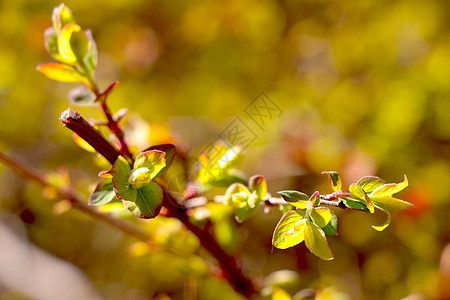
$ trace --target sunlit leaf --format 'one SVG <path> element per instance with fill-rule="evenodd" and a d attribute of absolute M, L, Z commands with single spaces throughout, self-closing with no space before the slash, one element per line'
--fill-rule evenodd
<path fill-rule="evenodd" d="M 158 184 L 152 182 L 140 188 L 133 191 L 137 192 L 136 198 L 134 202 L 125 200 L 123 202 L 126 208 L 130 210 L 132 214 L 140 218 L 148 219 L 149 218 L 153 218 L 158 215 L 161 208 L 163 196 L 163 192 L 161 188 Z"/>
<path fill-rule="evenodd" d="M 304 217 L 304 215 L 294 210 L 292 210 L 283 215 L 276 227 L 273 235 L 272 242 L 273 246 L 280 249 L 285 249 L 296 245 L 300 243 L 304 240 L 304 234 L 303 232 L 307 221 Z"/>
<path fill-rule="evenodd" d="M 156 145 L 151 147 L 145 150 L 148 151 L 155 150 L 164 152 L 165 154 L 165 167 L 160 170 L 154 177 L 155 179 L 163 174 L 164 174 L 171 165 L 175 156 L 175 149 L 176 151 L 175 145 L 171 144 L 163 144 L 159 145 Z"/>
<path fill-rule="evenodd" d="M 166 153 L 162 151 L 154 150 L 148 150 L 150 151 L 141 152 L 136 158 L 134 165 L 134 169 L 144 168 L 148 168 L 148 171 L 151 179 L 155 178 L 158 174 L 166 165 Z"/>
<path fill-rule="evenodd" d="M 84 106 L 94 105 L 96 99 L 96 95 L 92 92 L 85 86 L 81 86 L 71 90 L 68 95 L 69 101 L 75 105 Z"/>
<path fill-rule="evenodd" d="M 47 64 L 42 64 L 37 67 L 37 70 L 45 75 L 49 78 L 55 80 L 65 82 L 84 82 L 87 80 L 75 67 L 59 63 L 45 63 Z"/>
<path fill-rule="evenodd" d="M 247 197 L 250 195 L 250 192 L 247 187 L 240 183 L 235 183 L 228 187 L 228 188 L 225 193 L 225 198 L 224 196 L 225 202 L 225 204 L 229 204 L 233 197 L 233 195 L 240 194 L 246 195 L 244 196 Z"/>
<path fill-rule="evenodd" d="M 285 201 L 294 206 L 302 209 L 306 209 L 307 205 L 307 201 L 309 200 L 309 197 L 305 194 L 298 191 L 290 190 L 286 190 L 284 191 L 276 192 L 281 195 Z"/>
<path fill-rule="evenodd" d="M 369 209 L 367 207 L 367 203 L 363 200 L 355 198 L 347 197 L 341 197 L 338 199 L 342 200 L 345 205 L 350 208 L 357 210 L 362 210 L 368 212 L 369 212 Z"/>
<path fill-rule="evenodd" d="M 333 171 L 325 171 L 321 173 L 324 174 L 328 174 L 329 178 L 330 184 L 332 187 L 333 191 L 340 191 L 342 186 L 342 182 L 340 176 L 337 172 Z"/>
<path fill-rule="evenodd" d="M 112 180 L 114 188 L 116 195 L 119 199 L 131 201 L 135 201 L 137 193 L 135 188 L 134 190 L 129 182 L 129 177 L 131 173 L 131 169 L 128 163 L 124 157 L 119 156 L 116 160 L 111 170 L 107 172 L 110 175 L 112 175 Z"/>
<path fill-rule="evenodd" d="M 75 29 L 70 37 L 70 47 L 74 55 L 77 59 L 78 62 L 84 61 L 90 48 L 90 41 L 86 34 L 83 30 L 78 30 L 77 32 Z M 71 25 L 66 25 L 69 26 Z"/>
<path fill-rule="evenodd" d="M 274 289 L 274 292 L 272 294 L 272 300 L 291 300 L 292 298 L 286 291 L 280 288 L 277 287 L 272 289 Z"/>
<path fill-rule="evenodd" d="M 368 176 L 361 178 L 356 184 L 362 188 L 368 194 L 369 194 L 377 188 L 385 183 L 381 178 L 374 176 Z"/>
<path fill-rule="evenodd" d="M 374 207 L 370 197 L 369 197 L 361 187 L 355 184 L 351 184 L 349 188 L 349 190 L 353 197 L 354 197 L 361 200 L 366 202 L 367 209 L 372 213 L 374 213 Z"/>
<path fill-rule="evenodd" d="M 306 221 L 306 225 L 304 229 L 304 235 L 305 243 L 309 250 L 314 254 L 324 260 L 331 260 L 334 258 L 328 244 L 325 234 L 321 228 L 315 224 L 307 220 Z"/>
<path fill-rule="evenodd" d="M 249 187 L 251 192 L 255 192 L 259 199 L 263 200 L 265 198 L 267 191 L 267 183 L 263 176 L 259 175 L 254 175 L 256 176 L 252 176 L 249 180 Z"/>
<path fill-rule="evenodd" d="M 404 181 L 400 183 L 396 184 L 395 183 L 389 184 L 385 184 L 377 187 L 374 191 L 369 194 L 369 197 L 377 197 L 390 196 L 401 191 L 408 186 L 408 180 L 405 174 L 404 179 Z"/>
<path fill-rule="evenodd" d="M 77 55 L 75 53 L 75 49 L 72 49 L 72 35 L 83 30 L 81 28 L 78 24 L 71 23 L 64 26 L 60 32 L 58 36 L 58 47 L 59 53 L 67 63 L 74 64 L 77 62 L 78 58 L 77 56 L 84 51 L 87 51 L 86 43 L 81 40 L 85 39 L 80 35 L 76 35 L 73 42 L 75 46 L 82 48 L 77 48 Z M 87 38 L 83 32 L 84 36 Z"/>
<path fill-rule="evenodd" d="M 322 207 L 318 207 L 313 209 L 309 212 L 310 218 L 311 216 L 312 221 L 320 227 L 324 227 L 330 222 L 332 215 L 332 211 L 328 208 Z"/>
<path fill-rule="evenodd" d="M 255 213 L 258 209 L 260 205 L 261 200 L 257 197 L 255 193 L 252 193 L 247 199 L 246 205 L 238 207 L 236 213 L 236 218 L 238 222 L 242 222 Z"/>
<path fill-rule="evenodd" d="M 375 225 L 371 226 L 376 230 L 379 231 L 383 231 L 384 229 L 388 227 L 391 221 L 391 216 L 390 212 L 386 207 L 381 204 L 376 204 L 375 206 L 379 209 L 386 213 L 388 217 L 386 221 L 381 225 Z"/>
<path fill-rule="evenodd" d="M 89 205 L 98 206 L 100 206 L 110 202 L 115 198 L 115 193 L 113 189 L 113 185 L 112 180 L 111 178 L 102 178 L 97 184 L 89 199 Z"/>
<path fill-rule="evenodd" d="M 63 4 L 58 5 L 60 6 L 54 8 L 53 10 L 52 17 L 52 24 L 54 28 L 58 31 L 66 25 L 70 23 L 76 23 L 75 19 L 73 16 L 72 12 L 68 7 Z"/>
<path fill-rule="evenodd" d="M 337 217 L 333 211 L 331 211 L 331 218 L 330 220 L 325 227 L 322 227 L 322 229 L 326 235 L 337 235 L 338 224 L 338 220 Z"/>

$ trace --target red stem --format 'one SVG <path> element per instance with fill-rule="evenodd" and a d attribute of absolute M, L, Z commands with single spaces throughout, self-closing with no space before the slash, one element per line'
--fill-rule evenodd
<path fill-rule="evenodd" d="M 211 233 L 207 228 L 203 229 L 191 223 L 187 214 L 187 209 L 176 205 L 177 201 L 170 196 L 167 191 L 163 191 L 165 195 L 163 205 L 169 211 L 167 215 L 178 219 L 184 224 L 186 228 L 198 237 L 202 246 L 217 260 L 221 268 L 223 275 L 233 287 L 238 292 L 247 298 L 258 293 L 252 281 L 244 275 L 235 257 L 228 254 L 223 250 Z M 65 123 L 66 127 L 70 129 L 76 133 L 107 159 L 112 164 L 121 153 L 109 144 L 101 135 L 97 137 L 95 129 L 84 120 L 79 113 L 74 114 L 74 112 L 68 114 L 67 111 L 62 114 L 66 117 L 60 119 Z M 96 136 L 95 141 L 89 137 Z M 72 116 L 76 116 L 76 120 L 72 120 Z M 161 187 L 165 190 L 164 185 Z"/>

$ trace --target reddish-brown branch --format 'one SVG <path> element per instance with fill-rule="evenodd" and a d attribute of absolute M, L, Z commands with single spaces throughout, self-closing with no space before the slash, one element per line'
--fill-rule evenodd
<path fill-rule="evenodd" d="M 27 165 L 23 164 L 1 152 L 0 153 L 0 161 L 2 162 L 20 175 L 25 178 L 36 182 L 45 187 L 54 187 L 60 198 L 69 200 L 73 208 L 95 218 L 107 223 L 129 235 L 134 237 L 154 247 L 155 247 L 150 241 L 150 237 L 142 229 L 127 222 L 113 217 L 108 214 L 102 213 L 97 210 L 93 207 L 90 207 L 77 197 L 73 191 L 69 189 L 63 189 L 56 187 L 50 182 L 49 182 L 44 174 Z"/>
<path fill-rule="evenodd" d="M 84 140 L 88 143 L 98 152 L 103 156 L 113 165 L 115 161 L 120 154 L 109 142 L 105 140 L 101 134 L 94 128 L 82 117 L 80 113 L 68 108 L 61 115 L 60 119 L 64 126 L 68 128 L 78 135 Z"/>
<path fill-rule="evenodd" d="M 183 223 L 185 227 L 199 238 L 201 244 L 218 262 L 221 268 L 223 275 L 233 287 L 238 292 L 247 297 L 254 295 L 258 292 L 252 281 L 243 274 L 242 270 L 237 261 L 236 257 L 230 255 L 225 252 L 208 229 L 202 229 L 191 223 L 187 214 L 186 208 L 178 206 L 176 201 L 165 191 L 165 196 L 163 204 L 168 211 L 167 215 L 178 219 Z M 79 135 L 95 149 L 113 164 L 116 158 L 121 154 L 105 140 L 102 136 L 97 136 L 98 132 L 83 119 L 79 113 L 76 113 L 76 123 L 72 120 L 74 116 L 72 111 L 71 116 L 60 117 L 67 127 Z M 67 111 L 62 115 L 69 115 Z M 96 136 L 95 141 L 90 138 Z M 71 125 L 67 126 L 66 122 Z M 88 136 L 88 139 L 83 138 Z"/>

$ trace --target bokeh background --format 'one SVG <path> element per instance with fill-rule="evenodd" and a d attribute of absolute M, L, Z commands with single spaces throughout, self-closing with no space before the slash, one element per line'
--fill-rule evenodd
<path fill-rule="evenodd" d="M 246 271 L 251 277 L 266 277 L 265 284 L 282 286 L 292 296 L 301 291 L 297 298 L 313 289 L 326 299 L 450 299 L 450 1 L 383 1 L 307 0 L 147 1 L 141 0 L 65 1 L 73 11 L 79 24 L 92 30 L 99 49 L 98 79 L 102 88 L 117 79 L 121 82 L 109 99 L 112 110 L 128 107 L 130 114 L 124 122 L 134 152 L 158 142 L 172 141 L 193 157 L 224 130 L 236 117 L 240 117 L 258 137 L 246 150 L 246 157 L 240 169 L 249 175 L 262 174 L 267 178 L 271 194 L 283 189 L 297 189 L 309 194 L 315 191 L 330 192 L 326 177 L 319 173 L 324 170 L 339 170 L 346 186 L 365 175 L 377 175 L 389 182 L 400 182 L 407 173 L 411 185 L 399 197 L 414 204 L 415 209 L 394 213 L 391 225 L 381 234 L 370 227 L 384 221 L 385 215 L 337 210 L 340 236 L 328 238 L 335 258 L 332 262 L 320 261 L 302 245 L 283 251 L 271 248 L 271 235 L 282 213 L 274 211 L 268 216 L 261 211 L 242 225 L 236 225 L 226 211 L 218 217 L 216 234 L 225 248 L 242 256 Z M 210 276 L 207 266 L 214 263 L 195 238 L 176 221 L 162 218 L 141 223 L 160 247 L 150 250 L 114 229 L 75 211 L 66 211 L 64 203 L 51 199 L 51 192 L 21 179 L 0 164 L 0 299 L 241 299 L 226 283 Z M 52 60 L 44 49 L 43 31 L 50 26 L 51 10 L 60 2 L 37 0 L 2 0 L 0 5 L 0 146 L 2 150 L 39 169 L 54 171 L 65 165 L 72 184 L 84 199 L 88 198 L 90 184 L 96 181 L 98 172 L 108 168 L 104 161 L 78 147 L 58 120 L 59 114 L 68 107 L 67 92 L 76 85 L 51 81 L 35 70 L 36 65 Z M 283 112 L 262 130 L 245 113 L 245 109 L 262 90 Z M 102 118 L 96 108 L 77 108 L 87 119 Z M 177 176 L 182 167 L 175 165 L 169 176 Z"/>

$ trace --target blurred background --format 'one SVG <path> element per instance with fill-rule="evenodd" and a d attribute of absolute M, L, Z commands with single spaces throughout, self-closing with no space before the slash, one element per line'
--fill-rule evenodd
<path fill-rule="evenodd" d="M 238 116 L 255 137 L 245 150 L 246 156 L 240 169 L 248 175 L 261 174 L 267 178 L 271 194 L 283 189 L 295 189 L 311 194 L 318 189 L 322 194 L 331 192 L 323 170 L 336 170 L 342 175 L 345 187 L 364 175 L 377 175 L 389 182 L 401 182 L 406 173 L 411 185 L 397 197 L 415 204 L 414 209 L 394 213 L 391 225 L 381 234 L 370 227 L 384 222 L 385 214 L 335 210 L 339 219 L 339 236 L 327 238 L 336 259 L 324 262 L 308 251 L 304 244 L 285 250 L 271 249 L 271 235 L 282 213 L 275 210 L 269 216 L 260 211 L 242 225 L 237 225 L 224 208 L 211 205 L 210 210 L 216 210 L 216 235 L 226 249 L 241 256 L 248 275 L 269 286 L 279 286 L 298 299 L 315 289 L 320 299 L 450 299 L 450 1 L 386 1 L 302 0 L 152 1 L 137 0 L 65 1 L 82 27 L 91 29 L 99 50 L 98 80 L 102 89 L 117 79 L 121 82 L 109 99 L 112 109 L 128 108 L 130 113 L 123 123 L 135 153 L 155 143 L 174 142 L 194 159 L 198 152 L 220 135 Z M 65 203 L 53 199 L 50 191 L 23 180 L 0 163 L 0 299 L 241 299 L 227 283 L 211 276 L 207 267 L 215 263 L 178 221 L 159 217 L 155 220 L 140 222 L 160 247 L 151 250 L 113 228 L 78 212 L 65 210 Z M 58 117 L 70 104 L 67 100 L 67 92 L 76 85 L 51 81 L 35 70 L 36 65 L 52 60 L 44 48 L 44 30 L 51 25 L 51 12 L 57 1 L 29 0 L 0 1 L 0 149 L 39 169 L 69 175 L 71 183 L 86 201 L 99 171 L 110 168 L 105 162 L 74 144 L 70 131 L 62 127 Z M 280 111 L 261 126 L 245 112 L 262 91 Z M 102 119 L 101 114 L 94 108 L 76 108 L 88 119 Z M 183 169 L 176 162 L 168 176 L 176 177 Z M 138 222 L 118 209 L 125 218 Z M 213 190 L 209 196 L 224 192 Z"/>

